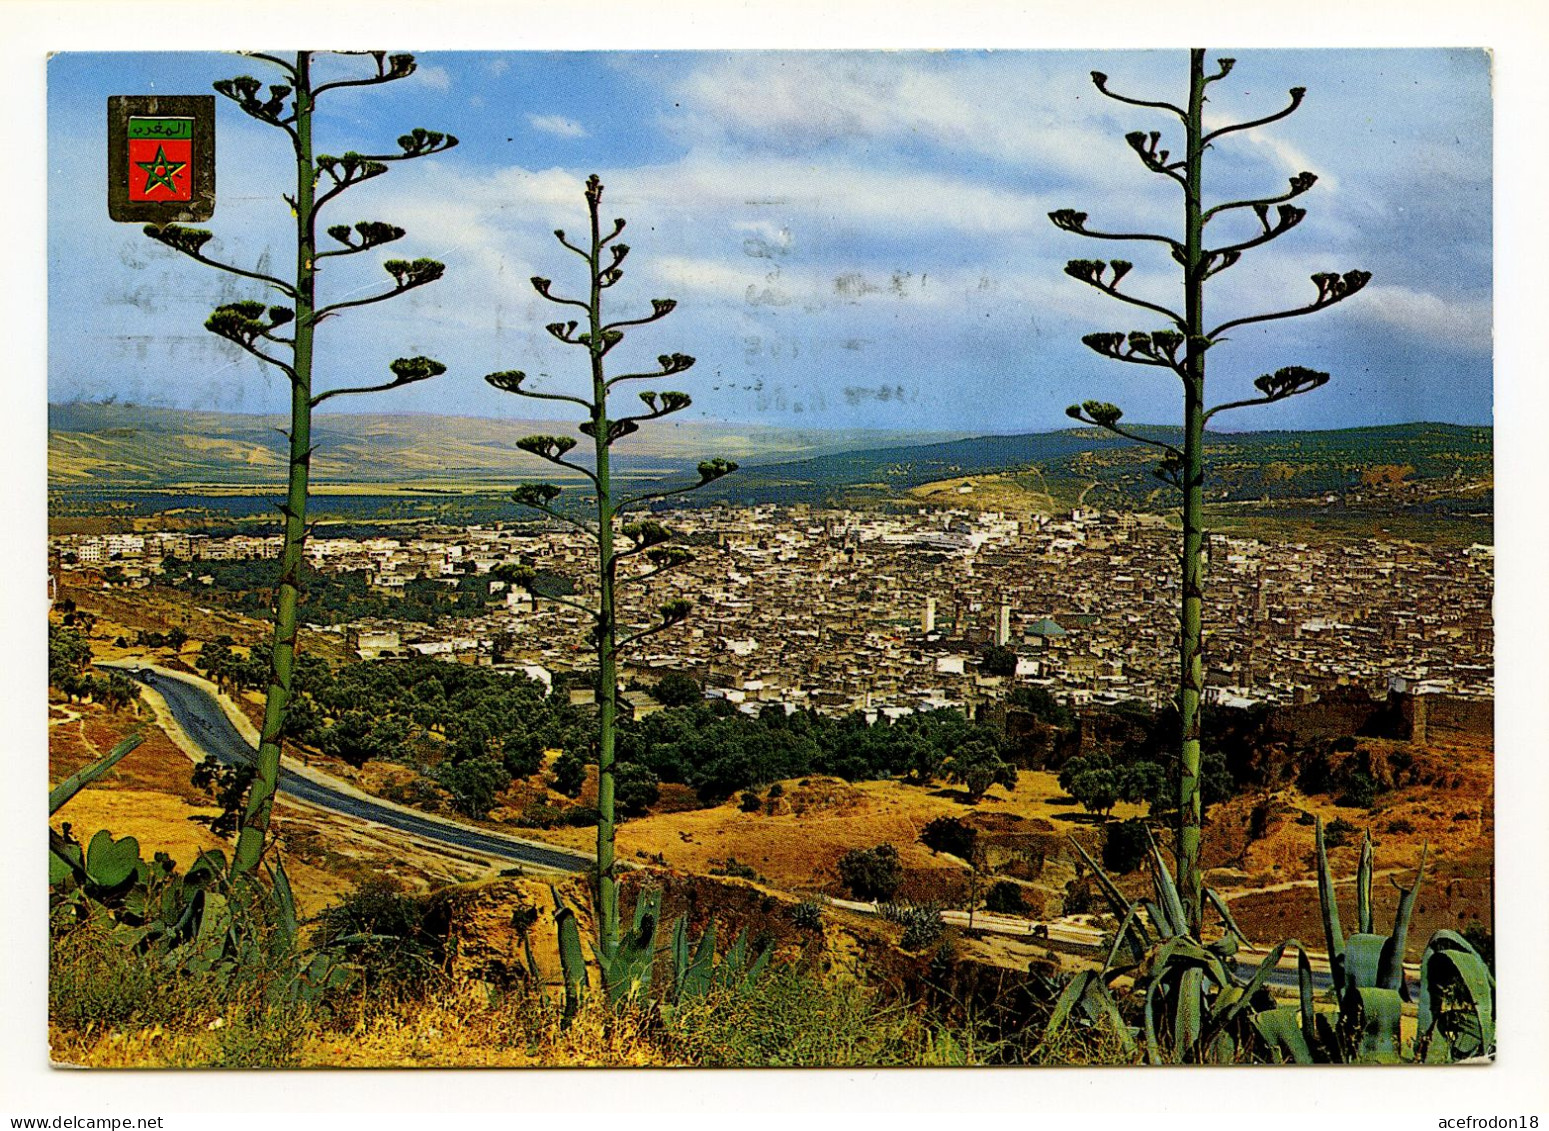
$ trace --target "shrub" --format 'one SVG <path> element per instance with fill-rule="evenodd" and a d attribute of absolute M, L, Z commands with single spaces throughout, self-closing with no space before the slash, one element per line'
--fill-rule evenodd
<path fill-rule="evenodd" d="M 425 930 L 425 903 L 404 891 L 395 881 L 384 877 L 373 877 L 337 904 L 324 909 L 318 918 L 320 943 L 342 949 L 361 971 L 364 986 L 370 992 L 398 997 L 421 996 L 436 970 L 434 941 Z"/>
<path fill-rule="evenodd" d="M 817 902 L 812 900 L 808 900 L 795 905 L 791 910 L 791 920 L 797 928 L 806 931 L 821 931 L 823 924 L 822 906 Z"/>
<path fill-rule="evenodd" d="M 572 752 L 566 751 L 557 758 L 552 767 L 554 789 L 565 796 L 572 798 L 578 797 L 585 782 L 586 770 L 584 761 Z"/>
<path fill-rule="evenodd" d="M 757 812 L 761 809 L 762 803 L 756 792 L 746 791 L 741 794 L 739 801 L 739 807 L 742 812 L 750 813 Z"/>
<path fill-rule="evenodd" d="M 1385 829 L 1387 832 L 1397 834 L 1409 834 L 1414 832 L 1415 828 L 1412 822 L 1406 818 L 1396 818 L 1387 822 Z"/>
<path fill-rule="evenodd" d="M 756 881 L 762 879 L 752 866 L 740 861 L 734 856 L 728 856 L 723 862 L 717 863 L 713 862 L 709 870 L 709 875 L 746 879 Z"/>
<path fill-rule="evenodd" d="M 1013 914 L 1020 914 L 1026 911 L 1021 886 L 1011 881 L 1001 880 L 991 885 L 985 897 L 985 910 L 992 913 Z"/>
<path fill-rule="evenodd" d="M 630 762 L 618 762 L 614 766 L 615 799 L 619 815 L 626 818 L 643 816 L 658 800 L 660 795 L 660 781 L 658 775 L 645 766 Z"/>
<path fill-rule="evenodd" d="M 1133 872 L 1145 860 L 1149 845 L 1145 823 L 1139 820 L 1128 820 L 1105 827 L 1102 848 L 1102 864 L 1107 871 L 1123 874 Z"/>
<path fill-rule="evenodd" d="M 768 972 L 747 990 L 720 989 L 676 1007 L 667 1028 L 674 1061 L 703 1067 L 880 1067 L 944 1062 L 934 1052 L 934 1027 L 903 1007 L 882 1004 L 871 989 L 857 984 L 827 985 L 815 976 L 781 966 Z"/>
<path fill-rule="evenodd" d="M 1328 847 L 1339 847 L 1345 845 L 1355 833 L 1359 831 L 1356 825 L 1337 816 L 1325 829 L 1325 842 Z"/>
<path fill-rule="evenodd" d="M 1342 791 L 1336 799 L 1336 805 L 1366 809 L 1371 808 L 1382 789 L 1372 775 L 1364 771 L 1357 771 L 1349 775 Z"/>
<path fill-rule="evenodd" d="M 783 796 L 785 792 L 782 784 L 777 782 L 770 787 L 767 796 L 769 800 L 775 800 Z"/>
<path fill-rule="evenodd" d="M 521 828 L 552 829 L 568 822 L 568 814 L 575 810 L 551 805 L 545 802 L 534 802 L 525 806 L 513 823 Z"/>
<path fill-rule="evenodd" d="M 870 849 L 853 849 L 846 852 L 837 863 L 841 881 L 856 899 L 878 901 L 890 899 L 897 890 L 902 879 L 902 869 L 897 849 L 890 844 L 885 843 Z"/>
<path fill-rule="evenodd" d="M 452 794 L 453 805 L 460 812 L 475 819 L 485 817 L 493 806 L 499 791 L 510 783 L 510 774 L 502 763 L 487 757 L 475 757 L 457 761 L 444 762 L 436 769 L 436 776 L 440 784 Z"/>
<path fill-rule="evenodd" d="M 564 824 L 571 827 L 594 827 L 600 822 L 600 811 L 594 806 L 577 806 L 564 810 L 563 817 Z"/>
<path fill-rule="evenodd" d="M 703 690 L 698 682 L 686 674 L 673 672 L 666 674 L 660 679 L 652 690 L 653 698 L 667 707 L 685 707 L 702 702 L 704 698 Z"/>
<path fill-rule="evenodd" d="M 905 928 L 900 944 L 905 950 L 923 950 L 937 941 L 946 929 L 936 904 L 901 904 L 888 902 L 879 905 L 879 914 L 888 921 L 900 924 Z"/>
<path fill-rule="evenodd" d="M 1068 882 L 1062 899 L 1061 914 L 1067 916 L 1089 913 L 1093 909 L 1094 899 L 1090 884 L 1085 877 L 1079 877 Z"/>
<path fill-rule="evenodd" d="M 969 861 L 972 857 L 978 832 L 957 817 L 938 817 L 927 823 L 922 829 L 918 841 L 934 851 L 948 853 Z"/>

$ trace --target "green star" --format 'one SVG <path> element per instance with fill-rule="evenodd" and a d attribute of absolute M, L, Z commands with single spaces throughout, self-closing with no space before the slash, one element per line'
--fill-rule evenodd
<path fill-rule="evenodd" d="M 176 162 L 167 158 L 163 147 L 159 145 L 155 158 L 151 161 L 134 163 L 147 172 L 147 180 L 142 191 L 147 194 L 155 187 L 160 186 L 175 194 L 180 190 L 173 180 L 174 176 L 186 167 L 187 162 Z"/>

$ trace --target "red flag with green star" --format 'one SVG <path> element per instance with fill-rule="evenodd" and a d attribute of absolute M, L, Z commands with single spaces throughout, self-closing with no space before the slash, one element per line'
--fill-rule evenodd
<path fill-rule="evenodd" d="M 128 164 L 128 200 L 132 202 L 187 202 L 193 200 L 193 118 L 173 117 L 131 117 L 128 122 L 127 156 Z"/>

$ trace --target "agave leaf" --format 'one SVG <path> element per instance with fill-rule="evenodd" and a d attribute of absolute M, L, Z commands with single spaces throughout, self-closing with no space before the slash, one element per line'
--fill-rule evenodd
<path fill-rule="evenodd" d="M 1372 883 L 1373 853 L 1369 830 L 1364 833 L 1358 864 L 1356 887 L 1357 891 L 1357 916 L 1359 933 L 1373 934 L 1371 890 Z"/>
<path fill-rule="evenodd" d="M 1187 915 L 1170 871 L 1148 827 L 1146 831 L 1153 862 L 1153 881 L 1157 891 L 1158 901 L 1167 917 L 1169 935 L 1177 936 L 1189 934 Z"/>
<path fill-rule="evenodd" d="M 228 933 L 232 925 L 233 915 L 229 902 L 221 893 L 206 890 L 203 894 L 198 930 L 193 943 L 193 949 L 200 961 L 208 966 L 218 960 L 224 950 Z"/>
<path fill-rule="evenodd" d="M 1239 927 L 1231 913 L 1227 904 L 1213 888 L 1205 887 L 1203 891 L 1206 899 L 1221 918 L 1225 926 L 1232 936 L 1243 946 L 1250 945 L 1245 935 Z"/>
<path fill-rule="evenodd" d="M 1187 935 L 1172 938 L 1158 948 L 1152 961 L 1152 977 L 1163 980 L 1172 980 L 1171 971 L 1175 967 L 1181 970 L 1198 969 L 1203 973 L 1207 973 L 1218 986 L 1225 988 L 1236 984 L 1220 957 Z"/>
<path fill-rule="evenodd" d="M 1160 1053 L 1160 1049 L 1155 1022 L 1155 1002 L 1159 995 L 1160 981 L 1153 980 L 1146 989 L 1143 1012 L 1143 1030 L 1145 1038 L 1147 1062 L 1157 1066 L 1163 1063 Z"/>
<path fill-rule="evenodd" d="M 1126 1054 L 1133 1053 L 1135 1046 L 1134 1039 L 1120 1012 L 1106 983 L 1095 973 L 1088 981 L 1081 996 L 1083 1009 L 1095 1024 L 1105 1026 L 1117 1038 Z"/>
<path fill-rule="evenodd" d="M 542 975 L 534 954 L 529 932 L 523 930 L 522 937 L 525 963 L 532 988 L 537 992 L 546 1006 L 548 1002 L 547 994 L 543 991 Z"/>
<path fill-rule="evenodd" d="M 690 953 L 686 917 L 680 914 L 675 921 L 670 946 L 670 954 L 673 974 L 672 989 L 672 997 L 674 1001 L 681 1000 L 684 981 L 689 967 Z"/>
<path fill-rule="evenodd" d="M 1408 889 L 1401 889 L 1400 901 L 1395 913 L 1391 952 L 1379 968 L 1377 984 L 1384 988 L 1404 991 L 1403 960 L 1407 944 L 1407 936 L 1418 890 L 1423 879 L 1428 847 L 1427 843 L 1422 849 L 1414 882 Z"/>
<path fill-rule="evenodd" d="M 1122 919 L 1129 913 L 1132 905 L 1098 864 L 1074 837 L 1067 837 L 1091 869 L 1115 916 Z M 1145 948 L 1151 943 L 1142 923 L 1136 918 L 1127 939 L 1133 958 L 1138 963 L 1144 960 Z M 1153 922 L 1161 929 L 1161 920 L 1153 918 Z"/>
<path fill-rule="evenodd" d="M 1389 936 L 1357 933 L 1349 936 L 1345 942 L 1343 976 L 1346 987 L 1376 987 L 1380 985 L 1379 974 L 1383 955 L 1389 943 Z"/>
<path fill-rule="evenodd" d="M 1493 1055 L 1495 1047 L 1494 992 L 1487 966 L 1478 954 L 1453 950 L 1435 951 L 1428 965 L 1432 985 L 1450 984 L 1458 989 L 1466 1004 L 1465 1008 L 1436 1013 L 1436 1029 L 1448 1040 L 1453 1056 L 1463 1058 Z"/>
<path fill-rule="evenodd" d="M 1341 1000 L 1342 1023 L 1350 1026 L 1356 1041 L 1354 1052 L 1356 1062 L 1368 1064 L 1395 1063 L 1400 1059 L 1400 1031 L 1402 1012 L 1402 1002 L 1397 992 L 1373 986 L 1355 986 Z M 1346 1019 L 1345 1015 L 1352 1012 L 1355 1017 Z"/>
<path fill-rule="evenodd" d="M 275 864 L 270 870 L 273 891 L 276 899 L 280 920 L 280 928 L 286 940 L 292 940 L 296 937 L 298 923 L 293 892 L 281 859 L 276 855 Z"/>
<path fill-rule="evenodd" d="M 1315 820 L 1315 836 L 1320 906 L 1328 954 L 1335 985 L 1343 985 L 1343 958 L 1344 944 L 1333 880 L 1329 865 L 1321 817 Z"/>
<path fill-rule="evenodd" d="M 1057 1034 L 1067 1021 L 1070 1014 L 1082 997 L 1087 980 L 1095 976 L 1095 972 L 1090 970 L 1080 970 L 1068 981 L 1056 1000 L 1044 1030 L 1044 1039 L 1048 1040 Z"/>
<path fill-rule="evenodd" d="M 747 945 L 747 934 L 745 928 L 738 933 L 716 971 L 713 980 L 717 986 L 730 987 L 740 978 L 742 969 L 746 961 Z"/>
<path fill-rule="evenodd" d="M 637 899 L 633 916 L 632 933 L 638 938 L 649 935 L 654 942 L 655 924 L 659 918 L 662 894 L 660 889 L 653 888 L 642 891 Z"/>
<path fill-rule="evenodd" d="M 1296 946 L 1300 952 L 1300 943 L 1293 939 L 1284 941 L 1271 949 L 1236 997 L 1224 1002 L 1218 997 L 1212 1021 L 1212 1029 L 1220 1029 L 1227 1025 L 1250 1004 L 1253 998 L 1267 983 L 1271 975 L 1275 972 L 1286 949 L 1291 946 Z"/>
<path fill-rule="evenodd" d="M 1305 947 L 1298 945 L 1297 971 L 1299 1004 L 1302 1021 L 1304 1042 L 1310 1049 L 1317 1046 L 1313 982 L 1310 962 Z"/>
<path fill-rule="evenodd" d="M 574 913 L 559 897 L 555 890 L 556 908 L 554 914 L 557 927 L 559 953 L 565 996 L 563 1011 L 563 1023 L 567 1028 L 579 1007 L 582 993 L 588 987 L 588 974 L 582 949 L 579 928 Z"/>
<path fill-rule="evenodd" d="M 754 959 L 742 981 L 742 989 L 747 990 L 754 986 L 770 963 L 773 953 L 773 945 L 769 944 Z"/>
<path fill-rule="evenodd" d="M 78 772 L 51 790 L 49 796 L 49 814 L 53 815 L 78 792 L 87 785 L 101 778 L 123 758 L 143 741 L 143 735 L 135 734 L 123 740 L 113 747 L 106 756 Z"/>
<path fill-rule="evenodd" d="M 1300 1011 L 1290 1007 L 1281 1007 L 1251 1014 L 1250 1019 L 1255 1029 L 1272 1050 L 1282 1053 L 1294 1063 L 1302 1065 L 1314 1064 L 1314 1057 L 1300 1025 Z"/>
<path fill-rule="evenodd" d="M 1159 905 L 1150 899 L 1144 899 L 1139 902 L 1144 907 L 1148 917 L 1159 933 L 1166 937 L 1168 933 L 1167 919 Z"/>
<path fill-rule="evenodd" d="M 1482 957 L 1461 935 L 1446 929 L 1436 931 L 1429 940 L 1421 959 L 1417 1028 L 1422 1040 L 1429 1040 L 1440 1025 L 1439 998 L 1442 988 L 1451 982 L 1471 1004 L 1478 1024 L 1481 1047 L 1486 1050 L 1494 1047 L 1494 1001 L 1495 981 Z M 1443 960 L 1444 955 L 1455 956 L 1450 960 Z M 1450 1042 L 1450 1034 L 1442 1033 Z"/>
<path fill-rule="evenodd" d="M 1137 914 L 1137 908 L 1132 904 L 1120 922 L 1113 941 L 1102 967 L 1104 971 L 1112 969 L 1120 949 L 1125 943 Z"/>
<path fill-rule="evenodd" d="M 1204 970 L 1196 965 L 1184 969 L 1178 981 L 1178 985 L 1173 1040 L 1172 1059 L 1174 1063 L 1181 1063 L 1189 1053 L 1195 1050 L 1203 1031 L 1203 1010 Z"/>
<path fill-rule="evenodd" d="M 715 924 L 713 920 L 707 924 L 705 931 L 696 947 L 692 958 L 685 973 L 680 994 L 681 999 L 703 996 L 713 986 L 715 940 L 716 934 Z"/>
<path fill-rule="evenodd" d="M 1206 1063 L 1221 1065 L 1231 1064 L 1235 1061 L 1237 1048 L 1236 1043 L 1229 1031 L 1222 1030 L 1213 1038 L 1205 1042 L 1205 1051 L 1203 1059 Z"/>

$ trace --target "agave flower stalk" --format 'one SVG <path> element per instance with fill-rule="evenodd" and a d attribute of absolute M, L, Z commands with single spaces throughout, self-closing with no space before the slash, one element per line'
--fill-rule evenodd
<path fill-rule="evenodd" d="M 647 422 L 685 410 L 693 401 L 683 392 L 647 390 L 637 394 L 646 411 L 614 416 L 610 409 L 609 396 L 623 383 L 664 379 L 688 370 L 696 359 L 680 353 L 659 355 L 656 370 L 608 376 L 606 359 L 628 330 L 664 319 L 677 305 L 672 299 L 651 299 L 649 314 L 609 321 L 604 311 L 605 293 L 620 281 L 630 248 L 619 240 L 627 221 L 618 217 L 605 235 L 600 218 L 603 183 L 593 174 L 585 185 L 590 234 L 577 245 L 561 229 L 554 233 L 560 244 L 586 262 L 584 298 L 562 296 L 551 279 L 535 275 L 530 284 L 550 303 L 584 312 L 585 324 L 575 319 L 551 323 L 545 328 L 557 341 L 587 351 L 590 381 L 585 397 L 532 388 L 524 371 L 510 370 L 488 374 L 484 380 L 505 392 L 532 399 L 569 403 L 585 412 L 578 430 L 593 441 L 590 468 L 567 457 L 579 442 L 571 436 L 535 435 L 518 440 L 518 447 L 588 483 L 592 497 L 591 518 L 558 505 L 564 489 L 554 483 L 526 483 L 513 493 L 514 501 L 584 532 L 596 543 L 597 597 L 590 603 L 532 590 L 535 572 L 527 567 L 504 568 L 503 577 L 543 598 L 576 608 L 590 616 L 598 668 L 598 729 L 597 923 L 604 974 L 619 967 L 620 929 L 617 863 L 614 849 L 616 828 L 615 773 L 619 657 L 625 649 L 686 619 L 692 603 L 679 597 L 660 604 L 654 624 L 621 635 L 616 611 L 619 590 L 643 583 L 694 560 L 688 549 L 670 544 L 672 532 L 654 519 L 627 520 L 627 513 L 660 499 L 697 490 L 737 469 L 735 462 L 713 457 L 698 464 L 698 481 L 626 495 L 613 480 L 612 446 Z M 633 561 L 623 573 L 620 563 L 639 557 L 646 568 Z"/>
<path fill-rule="evenodd" d="M 1066 232 L 1097 240 L 1154 243 L 1166 247 L 1182 271 L 1183 307 L 1181 311 L 1121 289 L 1121 282 L 1134 266 L 1126 260 L 1071 260 L 1064 271 L 1114 299 L 1162 318 L 1167 325 L 1158 330 L 1088 334 L 1082 342 L 1105 358 L 1172 372 L 1183 385 L 1182 447 L 1121 424 L 1122 409 L 1093 399 L 1067 409 L 1068 416 L 1156 449 L 1162 454 L 1154 474 L 1179 492 L 1182 513 L 1179 663 L 1178 883 L 1192 933 L 1198 939 L 1203 915 L 1203 876 L 1200 864 L 1203 813 L 1200 789 L 1200 710 L 1205 680 L 1203 643 L 1205 427 L 1216 413 L 1245 406 L 1269 404 L 1316 389 L 1328 381 L 1329 374 L 1297 366 L 1284 367 L 1253 382 L 1259 395 L 1206 406 L 1206 356 L 1235 327 L 1306 315 L 1338 303 L 1366 286 L 1371 274 L 1360 270 L 1312 275 L 1316 296 L 1304 306 L 1232 319 L 1210 328 L 1205 317 L 1205 283 L 1238 262 L 1244 252 L 1279 238 L 1305 219 L 1305 210 L 1290 202 L 1310 190 L 1317 178 L 1307 171 L 1293 176 L 1285 193 L 1204 205 L 1204 153 L 1229 134 L 1270 124 L 1295 112 L 1305 96 L 1304 88 L 1291 88 L 1289 105 L 1264 117 L 1207 130 L 1202 117 L 1208 88 L 1231 73 L 1235 60 L 1218 57 L 1215 73 L 1207 75 L 1204 49 L 1191 50 L 1187 105 L 1128 97 L 1109 90 L 1107 75 L 1094 71 L 1091 78 L 1101 94 L 1120 103 L 1172 113 L 1183 126 L 1184 146 L 1180 156 L 1163 147 L 1161 132 L 1131 132 L 1125 139 L 1148 172 L 1171 179 L 1182 190 L 1183 238 L 1146 232 L 1114 232 L 1087 227 L 1088 214 L 1066 208 L 1049 213 L 1052 222 Z M 1257 218 L 1258 231 L 1228 243 L 1206 246 L 1206 232 L 1211 221 L 1248 210 Z"/>
<path fill-rule="evenodd" d="M 318 83 L 313 77 L 314 52 L 302 51 L 289 58 L 259 53 L 250 56 L 280 71 L 280 81 L 268 86 L 248 75 L 215 82 L 214 88 L 247 115 L 288 135 L 294 158 L 294 192 L 282 195 L 295 218 L 294 271 L 287 278 L 215 259 L 204 252 L 214 233 L 173 224 L 145 227 L 145 234 L 179 253 L 223 272 L 265 285 L 282 300 L 274 305 L 254 299 L 220 305 L 206 321 L 205 328 L 287 375 L 291 393 L 287 491 L 281 510 L 284 534 L 277 590 L 271 665 L 255 777 L 247 799 L 230 868 L 233 876 L 253 871 L 262 856 L 272 812 L 295 667 L 300 572 L 306 538 L 313 409 L 330 398 L 393 389 L 440 375 L 446 366 L 428 357 L 399 358 L 391 363 L 392 381 L 317 391 L 314 384 L 314 335 L 320 323 L 349 309 L 391 299 L 441 278 L 444 265 L 431 259 L 388 259 L 381 265 L 393 281 L 391 289 L 329 304 L 319 302 L 316 283 L 330 266 L 326 260 L 360 254 L 404 237 L 404 229 L 378 220 L 329 226 L 326 234 L 339 246 L 319 252 L 317 228 L 324 208 L 349 189 L 388 172 L 390 163 L 420 158 L 456 146 L 457 137 L 419 128 L 398 138 L 398 153 L 332 155 L 314 153 L 313 123 L 317 98 L 332 89 L 382 85 L 407 78 L 417 69 L 413 56 L 364 53 L 374 64 L 374 73 Z"/>

